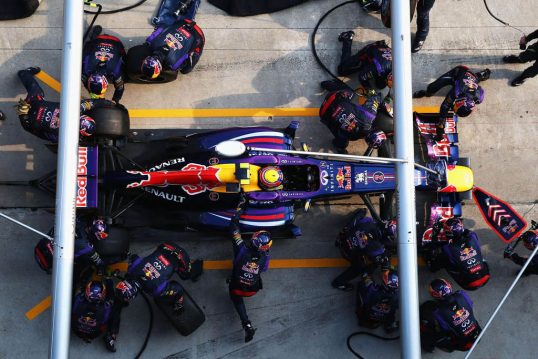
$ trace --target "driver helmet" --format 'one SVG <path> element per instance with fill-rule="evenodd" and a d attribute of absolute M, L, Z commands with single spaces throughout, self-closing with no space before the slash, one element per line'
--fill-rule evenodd
<path fill-rule="evenodd" d="M 399 284 L 399 278 L 396 271 L 392 269 L 385 269 L 387 270 L 383 270 L 382 274 L 383 286 L 388 290 L 392 292 L 396 292 L 398 290 Z"/>
<path fill-rule="evenodd" d="M 269 232 L 264 230 L 262 230 L 254 233 L 252 236 L 251 242 L 254 248 L 255 248 L 259 251 L 268 251 L 272 244 L 271 236 Z"/>
<path fill-rule="evenodd" d="M 282 185 L 283 179 L 283 173 L 280 168 L 281 167 L 275 166 L 267 166 L 259 170 L 259 184 L 262 189 L 267 190 L 276 189 Z"/>
<path fill-rule="evenodd" d="M 166 242 L 168 243 L 163 243 L 157 248 L 163 251 L 172 254 L 179 262 L 180 266 L 178 270 L 181 272 L 190 272 L 191 261 L 189 256 L 187 252 L 183 248 L 178 245 L 174 243 Z"/>
<path fill-rule="evenodd" d="M 106 76 L 98 73 L 94 73 L 96 74 L 92 74 L 88 77 L 87 84 L 87 88 L 90 93 L 91 99 L 98 98 L 103 98 L 107 90 L 108 86 L 108 82 Z"/>
<path fill-rule="evenodd" d="M 474 100 L 471 95 L 465 94 L 464 95 L 457 98 L 454 102 L 453 109 L 456 114 L 461 117 L 466 117 L 470 115 L 476 107 L 476 104 Z"/>
<path fill-rule="evenodd" d="M 447 239 L 450 240 L 456 240 L 461 238 L 464 232 L 464 228 L 463 223 L 460 218 L 453 217 L 443 222 L 443 230 Z"/>
<path fill-rule="evenodd" d="M 103 282 L 99 281 L 91 281 L 86 285 L 85 292 L 85 298 L 90 302 L 95 303 L 104 301 L 106 296 L 106 287 Z"/>
<path fill-rule="evenodd" d="M 104 221 L 103 219 L 94 219 L 88 228 L 88 233 L 92 239 L 96 239 L 98 241 L 104 239 L 108 237 L 109 230 L 108 226 Z"/>
<path fill-rule="evenodd" d="M 374 130 L 369 132 L 366 136 L 365 140 L 369 147 L 376 149 L 380 148 L 385 142 L 387 138 L 386 134 L 383 131 L 379 130 Z"/>
<path fill-rule="evenodd" d="M 440 300 L 444 299 L 450 295 L 452 294 L 452 288 L 451 284 L 447 280 L 440 278 L 436 279 L 435 279 L 430 283 L 429 288 L 429 292 L 431 296 L 435 299 Z"/>
<path fill-rule="evenodd" d="M 94 119 L 89 116 L 85 115 L 81 115 L 80 118 L 80 135 L 84 137 L 88 137 L 92 136 L 95 131 L 96 125 Z"/>
<path fill-rule="evenodd" d="M 397 231 L 397 219 L 393 219 L 388 221 L 384 221 L 384 230 L 386 238 L 392 241 L 396 241 Z"/>
<path fill-rule="evenodd" d="M 141 72 L 146 76 L 152 79 L 153 79 L 157 78 L 160 74 L 162 70 L 162 65 L 160 61 L 156 58 L 152 56 L 147 56 L 143 61 L 141 68 Z"/>
<path fill-rule="evenodd" d="M 522 237 L 523 243 L 526 248 L 530 250 L 534 250 L 538 244 L 538 234 L 536 230 L 530 230 L 526 232 L 525 232 Z"/>

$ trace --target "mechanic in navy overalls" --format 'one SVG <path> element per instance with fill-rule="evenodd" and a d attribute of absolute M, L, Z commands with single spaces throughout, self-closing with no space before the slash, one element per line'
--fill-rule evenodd
<path fill-rule="evenodd" d="M 445 351 L 451 352 L 455 350 L 462 351 L 466 351 L 470 349 L 481 332 L 481 328 L 473 313 L 473 303 L 464 290 L 453 292 L 451 284 L 446 279 L 434 279 L 430 284 L 429 289 L 430 295 L 436 300 L 427 302 L 421 305 L 421 344 L 426 351 L 431 352 L 437 347 Z"/>
<path fill-rule="evenodd" d="M 467 290 L 475 290 L 485 285 L 490 279 L 489 267 L 482 255 L 478 238 L 475 232 L 465 229 L 461 220 L 458 218 L 453 217 L 442 223 L 437 222 L 432 232 L 432 242 L 426 246 L 423 253 L 426 258 L 428 267 L 433 272 L 445 267 L 448 272 L 460 286 Z M 448 242 L 444 244 L 437 241 L 441 225 Z"/>
<path fill-rule="evenodd" d="M 104 261 L 94 247 L 94 242 L 106 239 L 109 234 L 109 229 L 106 223 L 101 219 L 95 219 L 86 226 L 83 221 L 77 219 L 75 231 L 75 249 L 74 258 L 75 262 L 73 278 L 76 282 L 84 269 L 91 265 L 95 266 L 98 274 L 103 273 L 105 265 L 114 263 L 108 261 Z M 54 248 L 52 241 L 45 237 L 39 241 L 34 250 L 34 256 L 39 266 L 49 274 L 52 272 Z M 48 232 L 49 237 L 54 237 L 54 228 Z"/>
<path fill-rule="evenodd" d="M 245 342 L 250 342 L 253 338 L 256 330 L 249 319 L 246 310 L 243 298 L 255 295 L 263 286 L 262 284 L 261 273 L 267 271 L 270 259 L 268 251 L 272 244 L 270 233 L 266 231 L 258 231 L 253 234 L 250 240 L 244 241 L 242 238 L 239 226 L 239 219 L 247 203 L 245 195 L 241 192 L 241 198 L 235 213 L 231 221 L 230 227 L 234 252 L 232 276 L 229 280 L 229 294 L 235 308 L 241 320 L 245 333 Z"/>
<path fill-rule="evenodd" d="M 484 89 L 477 84 L 490 78 L 490 70 L 486 69 L 476 73 L 466 66 L 459 65 L 441 76 L 436 80 L 427 86 L 426 90 L 416 91 L 413 95 L 414 98 L 428 97 L 432 96 L 442 88 L 448 86 L 452 86 L 441 105 L 440 110 L 439 121 L 437 125 L 437 134 L 436 139 L 441 140 L 444 132 L 445 122 L 448 113 L 453 110 L 455 114 L 461 117 L 467 117 L 476 109 L 476 105 L 482 103 L 484 99 Z"/>
<path fill-rule="evenodd" d="M 19 71 L 18 75 L 28 93 L 25 100 L 19 100 L 17 111 L 21 124 L 24 129 L 40 138 L 53 142 L 57 142 L 59 137 L 60 115 L 60 106 L 59 102 L 45 101 L 44 92 L 33 76 L 41 71 L 39 67 L 32 67 L 27 69 Z M 80 107 L 80 135 L 81 141 L 95 133 L 95 121 L 84 113 L 96 107 L 109 105 L 113 103 L 104 99 L 90 100 L 92 99 L 81 100 Z"/>
<path fill-rule="evenodd" d="M 359 325 L 370 329 L 374 329 L 382 325 L 386 332 L 390 333 L 398 329 L 398 325 L 395 314 L 398 308 L 398 294 L 399 280 L 396 271 L 389 269 L 382 270 L 382 285 L 376 284 L 370 275 L 364 274 L 358 284 L 357 291 L 357 315 Z"/>
<path fill-rule="evenodd" d="M 378 91 L 387 87 L 392 87 L 392 53 L 391 49 L 384 40 L 374 42 L 365 46 L 352 56 L 351 48 L 354 31 L 342 32 L 338 39 L 343 43 L 340 63 L 338 67 L 338 76 L 347 76 L 358 72 L 358 79 L 365 90 L 374 89 Z M 334 89 L 324 87 L 330 82 L 323 82 L 321 86 L 330 91 L 334 91 Z"/>
<path fill-rule="evenodd" d="M 521 238 L 525 247 L 532 252 L 538 245 L 538 230 L 529 230 L 522 235 Z M 504 253 L 504 258 L 509 258 L 516 264 L 520 266 L 524 265 L 528 258 L 520 256 L 516 253 L 514 253 L 514 248 L 508 247 Z M 524 275 L 534 274 L 538 274 L 538 253 L 532 259 L 524 273 Z"/>
<path fill-rule="evenodd" d="M 100 35 L 103 27 L 96 25 L 93 29 L 90 40 L 84 45 L 83 52 L 82 75 L 82 82 L 84 86 L 90 94 L 91 98 L 103 98 L 107 90 L 109 81 L 114 84 L 115 90 L 112 99 L 113 102 L 117 103 L 121 100 L 124 90 L 124 70 L 126 53 L 121 40 L 114 36 L 106 34 Z"/>
<path fill-rule="evenodd" d="M 382 100 L 380 94 L 373 92 L 368 94 L 365 102 L 361 106 L 359 103 L 359 95 L 351 90 L 341 90 L 332 92 L 326 96 L 319 113 L 321 120 L 329 129 L 335 138 L 332 142 L 335 148 L 338 153 L 347 153 L 346 149 L 350 142 L 366 136 L 372 128 L 372 124 L 376 117 L 379 105 Z"/>
<path fill-rule="evenodd" d="M 158 77 L 163 69 L 168 69 L 186 74 L 192 71 L 198 62 L 201 56 L 205 42 L 205 38 L 203 33 L 199 26 L 194 22 L 194 19 L 200 0 L 189 1 L 185 0 L 179 2 L 180 8 L 177 14 L 170 11 L 170 6 L 177 6 L 177 4 L 173 5 L 170 0 L 164 0 L 161 5 L 158 16 L 152 20 L 157 26 L 153 33 L 146 39 L 146 44 L 151 50 L 151 55 L 144 59 L 141 66 L 141 72 L 149 78 L 154 79 Z M 182 4 L 187 4 L 187 7 L 183 7 Z"/>
<path fill-rule="evenodd" d="M 113 309 L 115 300 L 113 283 L 111 279 L 106 279 L 104 282 L 100 281 L 89 281 L 75 296 L 73 300 L 72 311 L 72 322 L 71 326 L 75 334 L 88 343 L 102 334 L 106 332 L 104 339 L 106 348 L 110 351 L 115 352 L 114 341 L 110 342 L 109 338 L 116 338 L 119 328 L 119 318 L 115 317 L 115 313 Z"/>
<path fill-rule="evenodd" d="M 340 250 L 342 257 L 350 262 L 350 266 L 342 273 L 332 281 L 332 287 L 346 291 L 352 290 L 353 286 L 349 282 L 355 278 L 367 272 L 371 272 L 379 265 L 383 270 L 388 269 L 390 265 L 390 259 L 385 244 L 389 245 L 394 242 L 396 231 L 396 225 L 395 221 L 389 221 L 383 224 L 376 223 L 371 217 L 366 217 L 366 209 L 359 209 L 352 219 L 342 230 L 339 234 L 335 244 Z"/>

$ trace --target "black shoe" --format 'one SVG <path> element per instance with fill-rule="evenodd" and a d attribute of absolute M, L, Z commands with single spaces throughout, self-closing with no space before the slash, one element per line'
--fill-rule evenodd
<path fill-rule="evenodd" d="M 257 329 L 253 327 L 250 321 L 247 321 L 247 322 L 243 324 L 243 326 L 245 333 L 245 343 L 250 342 L 253 338 Z"/>
<path fill-rule="evenodd" d="M 91 32 L 90 39 L 94 39 L 102 33 L 102 26 L 98 25 L 94 25 Z"/>
<path fill-rule="evenodd" d="M 355 34 L 355 32 L 353 31 L 348 31 L 340 33 L 339 38 L 338 36 L 338 41 L 341 42 L 348 41 L 352 41 Z"/>
<path fill-rule="evenodd" d="M 508 63 L 520 63 L 519 57 L 515 55 L 508 55 L 503 57 L 503 62 Z"/>
<path fill-rule="evenodd" d="M 338 289 L 344 291 L 349 291 L 353 290 L 353 286 L 352 285 L 348 283 L 344 284 L 337 284 L 333 281 L 331 284 L 333 288 Z"/>
<path fill-rule="evenodd" d="M 322 81 L 320 84 L 320 85 L 323 89 L 328 91 L 330 92 L 337 91 L 342 89 L 342 84 L 340 80 L 335 79 L 331 80 Z"/>
<path fill-rule="evenodd" d="M 28 71 L 32 73 L 34 75 L 39 73 L 40 71 L 41 73 L 41 68 L 39 67 L 30 67 L 25 70 Z"/>
<path fill-rule="evenodd" d="M 419 52 L 422 48 L 424 44 L 424 41 L 422 40 L 417 41 L 415 40 L 412 46 L 411 52 L 414 53 L 415 53 Z"/>
<path fill-rule="evenodd" d="M 110 351 L 111 352 L 116 352 L 115 344 L 116 340 L 116 334 L 106 333 L 104 337 L 103 336 L 104 340 L 106 349 Z"/>
<path fill-rule="evenodd" d="M 525 79 L 520 77 L 520 76 L 516 78 L 511 82 L 511 86 L 516 87 L 522 85 L 525 81 Z"/>
<path fill-rule="evenodd" d="M 412 97 L 415 98 L 422 98 L 427 96 L 427 92 L 424 90 L 421 90 L 414 92 Z"/>
<path fill-rule="evenodd" d="M 5 121 L 7 118 L 5 114 L 1 111 L 0 112 L 0 121 Z"/>
<path fill-rule="evenodd" d="M 486 69 L 477 73 L 477 78 L 479 82 L 488 80 L 490 78 L 491 72 L 487 67 Z"/>

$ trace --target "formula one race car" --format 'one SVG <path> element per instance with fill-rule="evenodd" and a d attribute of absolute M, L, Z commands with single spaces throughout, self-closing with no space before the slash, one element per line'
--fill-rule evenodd
<path fill-rule="evenodd" d="M 227 230 L 242 193 L 248 197 L 248 205 L 240 220 L 241 228 L 246 232 L 264 229 L 300 236 L 300 229 L 292 224 L 298 207 L 309 207 L 310 201 L 358 194 L 365 198 L 365 194 L 391 194 L 396 188 L 395 166 L 391 163 L 380 163 L 379 158 L 373 157 L 369 160 L 333 160 L 332 154 L 323 155 L 294 151 L 294 137 L 298 124 L 294 122 L 284 129 L 274 129 L 266 127 L 239 127 L 158 138 L 132 132 L 128 140 L 123 135 L 105 136 L 102 131 L 96 142 L 79 148 L 78 188 L 76 204 L 79 210 L 110 219 L 114 223 L 128 227 L 143 226 L 172 230 L 199 229 Z M 428 138 L 427 145 L 429 158 L 425 165 L 415 170 L 415 185 L 418 190 L 425 190 L 437 196 L 441 204 L 457 208 L 462 195 L 473 187 L 473 175 L 471 169 L 461 164 L 457 149 L 456 117 L 450 119 L 446 139 L 440 143 L 433 141 L 431 131 L 435 132 L 432 116 L 417 115 L 418 130 L 423 138 Z M 95 113 L 96 121 L 126 122 L 108 114 Z M 391 208 L 392 200 L 389 205 L 381 208 L 381 218 L 386 219 L 392 217 Z M 38 181 L 41 187 L 53 183 L 51 175 Z M 115 126 L 109 124 L 108 128 L 124 128 L 129 126 L 121 123 Z M 390 155 L 391 151 L 387 149 L 379 153 Z M 391 147 L 390 135 L 386 147 Z"/>

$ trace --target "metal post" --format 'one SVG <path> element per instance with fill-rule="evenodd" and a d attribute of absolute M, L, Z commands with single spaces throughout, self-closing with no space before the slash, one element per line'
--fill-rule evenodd
<path fill-rule="evenodd" d="M 52 328 L 51 332 L 49 357 L 55 359 L 67 359 L 69 355 L 70 323 L 72 294 L 72 286 L 74 251 L 76 179 L 78 157 L 77 153 L 79 136 L 80 98 L 80 88 L 82 53 L 83 25 L 83 1 L 67 0 L 64 3 L 64 23 L 63 54 L 61 78 L 62 87 L 61 98 L 61 107 L 60 132 L 58 153 L 55 224 L 55 241 L 52 286 Z"/>
<path fill-rule="evenodd" d="M 508 290 L 499 303 L 478 337 L 469 351 L 465 357 L 465 359 L 469 358 L 488 328 L 500 309 L 511 292 L 519 280 L 538 251 L 538 246 L 537 246 L 527 260 L 520 271 Z"/>
<path fill-rule="evenodd" d="M 400 285 L 400 325 L 402 358 L 411 359 L 416 359 L 421 357 L 419 322 L 419 307 L 417 261 L 416 226 L 414 172 L 414 155 L 412 105 L 412 78 L 410 28 L 410 9 L 409 0 L 392 0 L 391 7 L 392 36 L 394 94 L 395 133 L 396 157 L 408 161 L 396 164 L 398 209 L 398 246 Z"/>

